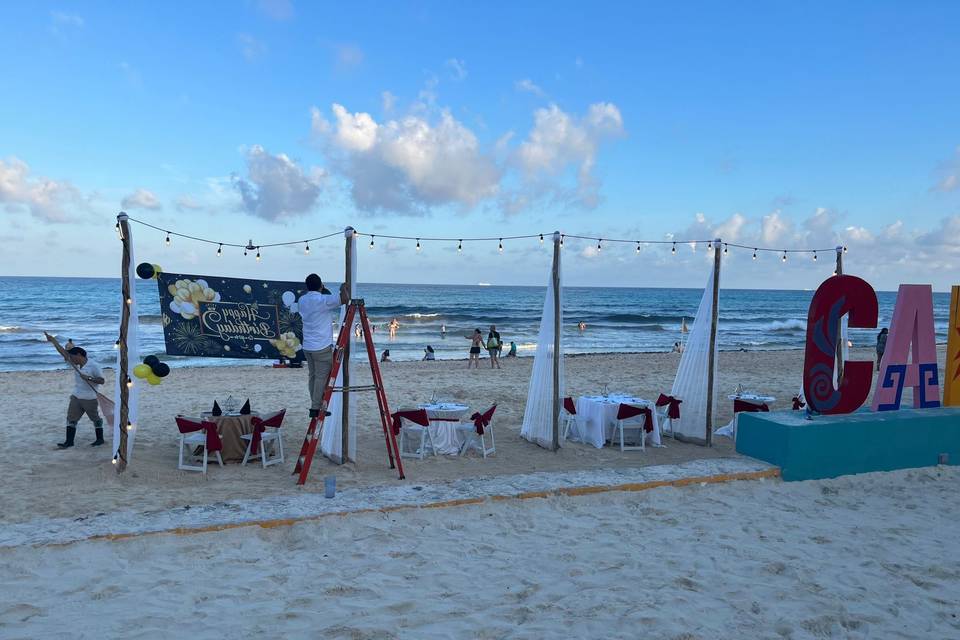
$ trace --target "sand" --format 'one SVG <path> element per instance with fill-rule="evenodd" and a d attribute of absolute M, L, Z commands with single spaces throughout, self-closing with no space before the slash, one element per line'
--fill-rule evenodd
<path fill-rule="evenodd" d="M 323 490 L 322 476 L 335 473 L 339 489 L 399 483 L 394 472 L 389 469 L 373 393 L 356 394 L 359 456 L 356 463 L 339 467 L 319 456 L 311 470 L 311 483 L 298 489 L 290 473 L 307 424 L 306 370 L 247 367 L 176 368 L 161 385 L 143 390 L 135 452 L 128 472 L 118 476 L 110 463 L 109 447 L 89 448 L 94 429 L 86 418 L 80 421 L 76 448 L 60 452 L 54 445 L 63 439 L 64 413 L 73 382 L 69 371 L 0 373 L 0 395 L 6 408 L 0 420 L 0 435 L 15 451 L 0 468 L 5 497 L 0 522 L 25 522 L 40 517 L 80 517 L 121 510 L 147 511 L 237 499 L 250 499 Z M 628 468 L 736 456 L 730 440 L 718 437 L 716 447 L 708 448 L 666 440 L 667 447 L 622 453 L 617 449 L 573 444 L 554 454 L 519 438 L 532 358 L 504 359 L 503 370 L 467 370 L 464 361 L 387 363 L 382 370 L 392 410 L 428 400 L 434 392 L 445 399 L 463 401 L 475 410 L 499 403 L 495 421 L 497 454 L 485 460 L 477 457 L 432 457 L 422 461 L 406 459 L 407 483 L 442 482 L 465 478 L 543 472 Z M 228 394 L 251 399 L 254 410 L 289 409 L 283 432 L 289 462 L 265 469 L 255 465 L 214 467 L 206 474 L 177 471 L 176 413 L 197 414 Z M 614 354 L 566 358 L 568 392 L 573 395 L 598 392 L 605 382 L 611 391 L 623 391 L 651 399 L 670 388 L 680 356 L 676 354 Z M 737 385 L 777 397 L 772 407 L 786 409 L 800 385 L 803 351 L 720 353 L 718 425 L 730 420 L 732 406 L 725 398 Z M 369 366 L 354 365 L 356 379 L 369 380 Z M 107 370 L 108 388 L 112 388 L 112 372 Z M 868 351 L 853 356 L 867 358 Z"/>
<path fill-rule="evenodd" d="M 0 549 L 0 636 L 7 638 L 123 637 L 127 638 L 314 637 L 337 638 L 669 638 L 673 639 L 776 638 L 960 638 L 960 563 L 957 553 L 960 469 L 934 468 L 799 483 L 757 481 L 588 496 L 506 501 L 463 507 L 354 515 L 270 529 L 249 528 L 194 535 L 164 534 L 116 542 L 90 541 L 67 545 Z"/>

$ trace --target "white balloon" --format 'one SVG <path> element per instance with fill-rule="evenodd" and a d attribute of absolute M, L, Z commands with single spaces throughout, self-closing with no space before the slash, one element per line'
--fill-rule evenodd
<path fill-rule="evenodd" d="M 243 286 L 243 291 L 249 294 L 252 290 L 251 286 L 248 284 Z"/>
<path fill-rule="evenodd" d="M 290 307 L 295 301 L 295 294 L 291 291 L 285 291 L 282 295 L 282 300 L 285 306 Z"/>
<path fill-rule="evenodd" d="M 258 353 L 260 352 L 262 348 L 260 344 L 255 344 L 253 348 L 254 351 Z"/>

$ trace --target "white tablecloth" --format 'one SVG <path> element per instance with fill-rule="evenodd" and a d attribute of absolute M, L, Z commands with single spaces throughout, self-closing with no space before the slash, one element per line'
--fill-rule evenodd
<path fill-rule="evenodd" d="M 617 421 L 616 417 L 621 403 L 638 406 L 644 406 L 650 408 L 653 419 L 653 431 L 647 435 L 653 445 L 661 446 L 661 437 L 659 420 L 654 402 L 628 396 L 611 395 L 606 397 L 600 396 L 582 396 L 577 399 L 576 407 L 578 420 L 576 424 L 572 425 L 568 436 L 569 440 L 578 441 L 593 445 L 598 448 L 602 448 L 605 442 L 611 438 Z"/>
<path fill-rule="evenodd" d="M 775 401 L 775 397 L 761 395 L 750 393 L 741 393 L 737 394 L 730 394 L 727 399 L 734 402 L 738 400 L 756 405 L 766 404 L 768 405 Z M 737 418 L 737 414 L 734 412 L 734 416 L 728 424 L 716 430 L 716 434 L 730 437 L 736 440 Z"/>
<path fill-rule="evenodd" d="M 418 407 L 426 410 L 431 422 L 428 428 L 436 453 L 442 454 L 455 455 L 459 454 L 463 439 L 455 428 L 469 410 L 468 406 L 455 403 L 432 403 L 419 405 Z"/>

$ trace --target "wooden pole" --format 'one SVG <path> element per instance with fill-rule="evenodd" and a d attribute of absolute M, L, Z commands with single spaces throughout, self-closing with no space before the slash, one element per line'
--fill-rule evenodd
<path fill-rule="evenodd" d="M 560 376 L 559 372 L 561 355 L 560 350 L 561 338 L 560 307 L 560 232 L 554 232 L 553 242 L 554 248 L 553 252 L 552 281 L 554 296 L 554 334 L 553 357 L 553 376 L 552 449 L 556 452 L 560 447 L 559 436 L 560 432 L 559 417 L 561 400 L 560 399 Z"/>
<path fill-rule="evenodd" d="M 121 275 L 121 282 L 122 308 L 119 335 L 119 367 L 116 375 L 119 381 L 119 444 L 117 452 L 116 472 L 121 474 L 127 467 L 127 443 L 128 439 L 127 426 L 129 422 L 129 400 L 130 392 L 127 382 L 131 380 L 128 356 L 128 346 L 127 339 L 132 297 L 131 293 L 133 285 L 130 275 L 132 236 L 126 213 L 122 212 L 117 216 L 122 244 Z"/>
<path fill-rule="evenodd" d="M 712 428 L 714 393 L 714 378 L 719 309 L 718 308 L 722 242 L 719 238 L 714 240 L 714 271 L 712 295 L 712 311 L 710 337 L 709 345 L 706 408 L 705 441 L 707 447 L 712 446 Z"/>
<path fill-rule="evenodd" d="M 349 460 L 349 414 L 350 356 L 351 339 L 349 333 L 353 328 L 342 326 L 339 330 L 349 332 L 346 340 L 342 364 L 342 398 L 341 445 L 341 465 Z M 353 282 L 352 261 L 354 228 L 348 227 L 344 230 L 345 240 L 345 271 L 344 281 L 347 285 L 352 301 L 352 286 Z"/>
<path fill-rule="evenodd" d="M 836 348 L 836 374 L 838 385 L 842 379 L 844 366 L 843 349 L 842 322 L 842 318 L 838 321 L 837 334 L 838 338 Z M 843 275 L 843 246 L 836 246 L 836 275 Z"/>

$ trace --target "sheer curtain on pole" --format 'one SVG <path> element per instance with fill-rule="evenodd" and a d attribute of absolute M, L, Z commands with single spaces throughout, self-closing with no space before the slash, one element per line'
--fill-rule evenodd
<path fill-rule="evenodd" d="M 707 404 L 706 395 L 708 380 L 710 336 L 713 311 L 713 280 L 715 275 L 712 267 L 707 283 L 684 349 L 681 358 L 676 377 L 670 394 L 682 401 L 680 419 L 672 422 L 675 433 L 683 437 L 704 441 Z M 716 371 L 716 356 L 714 362 L 714 374 Z M 714 406 L 716 406 L 716 393 L 714 393 Z"/>
<path fill-rule="evenodd" d="M 336 391 L 332 396 L 328 409 L 331 415 L 326 417 L 323 424 L 320 446 L 322 453 L 332 460 L 339 463 L 342 458 L 342 394 Z M 351 299 L 358 298 L 357 244 L 357 234 L 351 234 L 351 271 L 352 275 L 351 292 Z M 348 431 L 349 439 L 347 459 L 356 460 L 356 441 L 357 429 L 355 425 L 356 401 L 350 403 L 350 427 Z M 350 351 L 351 361 L 355 361 L 362 357 L 365 361 L 367 357 L 365 349 L 361 343 L 352 346 Z M 345 305 L 340 311 L 338 325 L 341 331 L 347 331 L 349 337 L 352 327 L 342 327 L 346 311 Z M 342 366 L 336 378 L 335 386 L 342 387 Z M 356 369 L 351 368 L 351 373 Z"/>
<path fill-rule="evenodd" d="M 560 296 L 559 315 L 555 318 L 554 282 L 552 271 L 549 278 L 537 342 L 537 347 L 530 380 L 525 411 L 521 431 L 522 437 L 544 448 L 552 448 L 553 436 L 553 424 L 554 392 L 553 379 L 555 332 L 555 326 L 561 327 L 560 333 L 559 366 L 559 389 L 562 396 L 566 388 L 564 371 L 562 329 L 563 325 L 562 298 L 562 278 L 558 253 L 557 258 L 558 280 L 561 284 L 556 291 Z"/>

